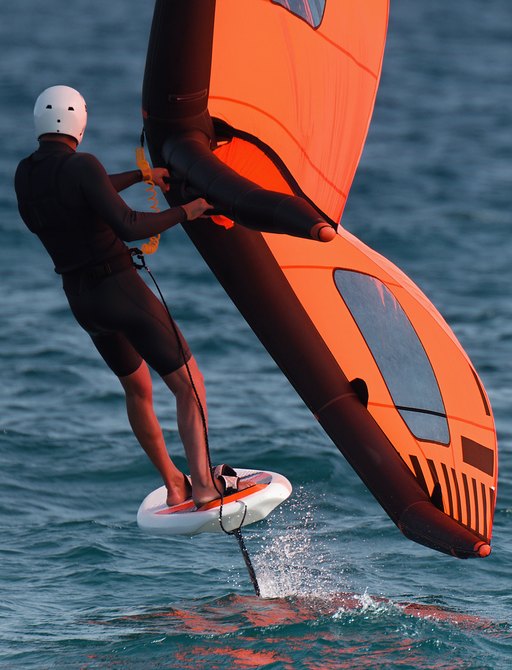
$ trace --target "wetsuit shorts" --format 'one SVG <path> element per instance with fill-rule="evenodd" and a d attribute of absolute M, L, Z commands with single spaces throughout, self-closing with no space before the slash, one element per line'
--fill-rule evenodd
<path fill-rule="evenodd" d="M 183 336 L 163 305 L 145 283 L 133 266 L 97 280 L 86 273 L 77 273 L 63 276 L 63 287 L 74 315 L 78 322 L 88 333 L 97 349 L 107 364 L 117 376 L 124 377 L 136 371 L 144 359 L 161 377 L 171 373 L 184 365 L 191 358 L 191 352 Z"/>

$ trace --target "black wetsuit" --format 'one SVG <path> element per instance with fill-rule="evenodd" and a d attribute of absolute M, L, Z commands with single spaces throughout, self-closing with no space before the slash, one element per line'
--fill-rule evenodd
<path fill-rule="evenodd" d="M 35 153 L 21 161 L 16 172 L 15 186 L 20 214 L 29 229 L 39 237 L 55 264 L 55 271 L 63 276 L 63 287 L 74 315 L 79 323 L 89 334 L 103 358 L 116 375 L 125 376 L 135 371 L 143 359 L 162 376 L 178 370 L 191 355 L 186 342 L 160 302 L 139 276 L 131 261 L 129 249 L 122 240 L 132 241 L 158 234 L 187 218 L 182 207 L 168 209 L 160 213 L 145 213 L 132 211 L 117 193 L 142 179 L 139 170 L 109 176 L 96 158 L 90 154 L 78 153 L 62 142 L 43 141 Z"/>

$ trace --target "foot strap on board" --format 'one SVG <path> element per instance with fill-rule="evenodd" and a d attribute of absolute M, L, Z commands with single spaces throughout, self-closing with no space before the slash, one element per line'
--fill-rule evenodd
<path fill-rule="evenodd" d="M 227 464 L 217 465 L 213 470 L 213 477 L 222 483 L 223 489 L 223 495 L 229 495 L 238 492 L 238 488 L 240 479 L 235 470 Z"/>

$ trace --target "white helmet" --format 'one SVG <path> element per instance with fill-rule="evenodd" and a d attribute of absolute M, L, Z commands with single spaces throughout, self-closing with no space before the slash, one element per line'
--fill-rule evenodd
<path fill-rule="evenodd" d="M 58 133 L 68 135 L 75 139 L 79 145 L 82 140 L 87 121 L 87 109 L 85 101 L 81 94 L 71 87 L 59 85 L 45 89 L 37 98 L 34 109 L 34 119 L 37 138 L 46 133 Z"/>

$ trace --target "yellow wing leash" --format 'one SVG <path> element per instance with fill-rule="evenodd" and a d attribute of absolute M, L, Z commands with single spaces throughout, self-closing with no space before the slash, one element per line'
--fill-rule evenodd
<path fill-rule="evenodd" d="M 153 181 L 151 168 L 146 158 L 143 146 L 141 146 L 136 148 L 136 163 L 142 174 L 143 179 L 148 185 L 146 189 L 151 210 L 155 212 L 160 212 L 157 194 L 154 181 Z M 144 254 L 153 254 L 157 249 L 159 244 L 160 236 L 159 234 L 150 238 L 149 241 L 141 245 L 141 249 Z"/>

